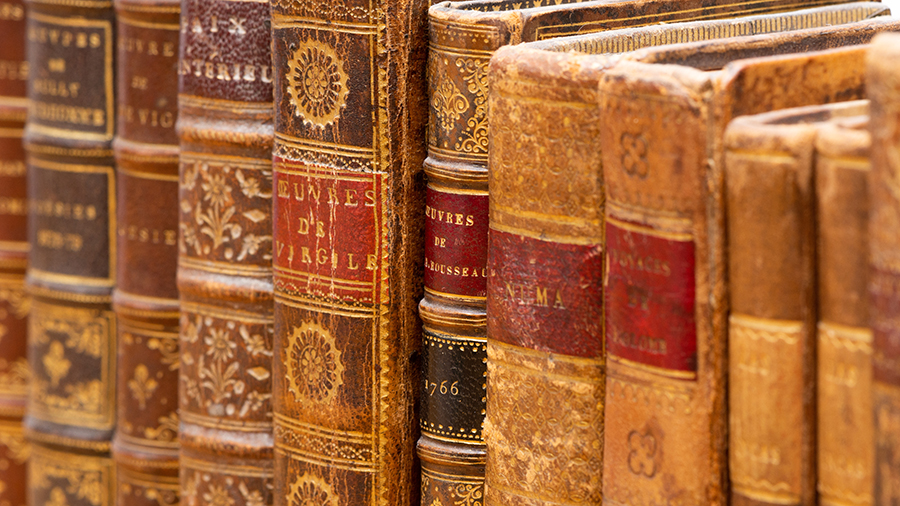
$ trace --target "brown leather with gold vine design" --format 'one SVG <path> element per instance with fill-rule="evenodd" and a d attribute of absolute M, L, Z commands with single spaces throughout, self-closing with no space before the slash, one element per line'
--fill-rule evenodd
<path fill-rule="evenodd" d="M 180 147 L 178 284 L 181 304 L 179 386 L 180 424 L 180 476 L 182 500 L 190 504 L 261 506 L 272 502 L 272 420 L 271 416 L 272 352 L 271 214 L 272 82 L 269 5 L 255 1 L 187 0 L 183 0 L 180 33 L 178 130 Z"/>

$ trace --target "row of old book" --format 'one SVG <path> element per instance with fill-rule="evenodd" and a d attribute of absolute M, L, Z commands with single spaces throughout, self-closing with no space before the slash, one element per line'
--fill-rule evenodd
<path fill-rule="evenodd" d="M 900 295 L 900 125 L 900 36 L 874 36 L 900 27 L 881 3 L 785 0 L 479 0 L 429 5 L 425 1 L 372 0 L 1 0 L 0 19 L 0 506 L 207 505 L 211 506 L 595 504 L 623 505 L 892 504 L 900 498 L 900 329 L 895 331 Z"/>

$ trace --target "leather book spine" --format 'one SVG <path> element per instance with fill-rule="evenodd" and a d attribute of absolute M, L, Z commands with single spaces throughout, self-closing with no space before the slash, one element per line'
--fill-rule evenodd
<path fill-rule="evenodd" d="M 179 55 L 179 105 L 176 129 L 180 140 L 178 286 L 181 304 L 179 389 L 181 502 L 192 505 L 258 506 L 272 503 L 272 331 L 272 235 L 271 226 L 273 111 L 270 16 L 268 3 L 250 0 L 182 0 Z"/>
<path fill-rule="evenodd" d="M 25 133 L 28 173 L 29 226 L 28 233 L 30 248 L 26 284 L 33 299 L 29 322 L 28 357 L 32 378 L 25 418 L 26 434 L 33 444 L 29 468 L 29 502 L 33 504 L 67 504 L 71 506 L 103 506 L 115 503 L 114 471 L 109 451 L 115 423 L 116 323 L 110 306 L 116 271 L 115 235 L 116 225 L 115 176 L 112 143 L 115 131 L 114 9 L 111 0 L 47 1 L 28 1 L 26 34 L 29 109 Z"/>
<path fill-rule="evenodd" d="M 422 168 L 425 153 L 426 97 L 426 0 L 351 1 L 336 4 L 323 0 L 275 0 L 271 1 L 275 76 L 274 219 L 275 352 L 274 358 L 275 505 L 334 504 L 409 506 L 419 503 L 419 467 L 414 448 L 419 435 L 416 405 L 419 398 L 421 334 L 416 308 L 422 294 L 424 183 Z"/>
<path fill-rule="evenodd" d="M 3 43 L 0 49 L 0 481 L 6 485 L 0 491 L 0 501 L 10 506 L 24 506 L 26 502 L 26 481 L 28 446 L 24 437 L 22 423 L 28 390 L 28 369 L 26 357 L 28 315 L 31 301 L 26 294 L 24 284 L 28 250 L 27 233 L 27 199 L 25 154 L 22 142 L 27 109 L 26 86 L 28 67 L 25 57 L 25 6 L 22 0 L 8 0 L 0 3 L 0 31 L 3 35 Z"/>
<path fill-rule="evenodd" d="M 600 504 L 602 499 L 603 415 L 605 385 L 603 327 L 603 186 L 599 155 L 594 143 L 599 137 L 596 82 L 606 60 L 584 57 L 573 63 L 568 55 L 556 53 L 532 54 L 529 60 L 516 58 L 516 48 L 503 48 L 492 59 L 490 73 L 491 148 L 489 153 L 490 225 L 487 295 L 488 410 L 484 428 L 487 451 L 485 505 L 516 504 Z"/>
<path fill-rule="evenodd" d="M 900 36 L 892 34 L 875 39 L 867 56 L 867 93 L 870 100 L 871 166 L 869 193 L 869 251 L 870 277 L 868 286 L 872 335 L 873 412 L 875 449 L 873 497 L 875 504 L 897 504 L 900 498 L 900 433 L 900 325 L 897 320 L 900 313 L 900 235 L 897 228 L 900 221 L 900 87 L 900 73 L 894 63 L 900 58 Z"/>
<path fill-rule="evenodd" d="M 818 481 L 819 505 L 873 505 L 874 447 L 872 408 L 872 333 L 869 323 L 868 272 L 869 158 L 871 142 L 865 117 L 859 119 L 835 121 L 819 128 L 816 140 L 815 178 L 817 237 L 818 318 L 817 333 Z"/>
<path fill-rule="evenodd" d="M 118 370 L 117 375 L 117 427 L 112 449 L 116 469 L 117 505 L 162 506 L 178 504 L 178 354 L 179 308 L 176 282 L 178 223 L 178 140 L 175 129 L 178 103 L 177 74 L 180 5 L 177 0 L 159 1 L 116 0 L 118 62 L 117 84 L 118 118 L 114 151 L 117 167 L 117 285 L 113 295 L 113 306 L 117 319 Z"/>
<path fill-rule="evenodd" d="M 758 122 L 753 115 L 733 121 L 725 134 L 725 165 L 727 190 L 730 312 L 728 337 L 729 363 L 729 451 L 732 505 L 815 504 L 815 428 L 815 345 L 816 303 L 814 203 L 814 154 L 815 126 L 807 124 L 776 125 Z"/>
<path fill-rule="evenodd" d="M 604 456 L 604 504 L 648 505 L 678 499 L 693 504 L 724 504 L 728 502 L 726 445 L 727 425 L 725 399 L 727 310 L 724 251 L 724 193 L 722 136 L 726 125 L 735 116 L 835 100 L 860 98 L 863 91 L 860 61 L 864 48 L 748 59 L 728 64 L 729 60 L 788 52 L 799 44 L 809 48 L 863 42 L 877 30 L 895 27 L 894 21 L 875 22 L 647 49 L 635 53 L 603 74 L 600 81 L 601 152 L 606 193 L 605 235 L 607 248 L 605 319 L 607 362 Z M 836 79 L 801 79 L 828 71 Z"/>

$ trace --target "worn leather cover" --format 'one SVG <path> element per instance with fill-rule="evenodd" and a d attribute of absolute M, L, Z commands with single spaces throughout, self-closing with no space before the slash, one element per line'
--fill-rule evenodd
<path fill-rule="evenodd" d="M 275 76 L 274 219 L 275 351 L 274 355 L 275 505 L 329 504 L 403 506 L 419 503 L 418 464 L 413 451 L 418 432 L 416 408 L 420 387 L 419 362 L 421 335 L 416 305 L 422 294 L 422 213 L 425 207 L 422 171 L 426 114 L 425 61 L 426 0 L 396 0 L 331 2 L 327 0 L 271 0 Z"/>
<path fill-rule="evenodd" d="M 876 505 L 897 504 L 900 498 L 900 433 L 900 329 L 896 318 L 900 311 L 900 236 L 897 232 L 900 221 L 900 111 L 900 69 L 894 64 L 900 56 L 900 35 L 892 34 L 877 37 L 867 57 L 868 96 L 870 100 L 871 168 L 869 191 L 870 206 L 869 213 L 870 278 L 869 282 L 870 318 L 873 336 L 873 409 L 875 449 L 873 498 Z"/>
<path fill-rule="evenodd" d="M 115 235 L 116 225 L 115 176 L 111 145 L 115 131 L 114 46 L 114 14 L 111 0 L 66 0 L 46 2 L 40 0 L 27 3 L 27 57 L 30 69 L 28 82 L 29 110 L 25 135 L 28 168 L 29 232 L 30 252 L 26 283 L 33 299 L 29 325 L 28 359 L 32 375 L 26 418 L 27 435 L 33 443 L 29 472 L 29 502 L 33 504 L 68 504 L 72 506 L 100 506 L 114 503 L 114 472 L 109 450 L 115 422 L 116 324 L 110 305 L 116 272 Z"/>
<path fill-rule="evenodd" d="M 815 143 L 819 126 L 834 117 L 866 113 L 866 103 L 847 102 L 793 109 L 736 118 L 725 131 L 725 163 L 727 196 L 728 264 L 730 307 L 728 344 L 729 358 L 729 452 L 733 502 L 761 504 L 816 504 L 817 436 L 816 401 L 816 332 L 817 312 L 815 192 Z"/>
<path fill-rule="evenodd" d="M 819 505 L 873 505 L 874 452 L 875 446 L 872 413 L 872 335 L 869 318 L 868 279 L 868 250 L 869 183 L 871 137 L 868 131 L 868 116 L 833 120 L 817 129 L 815 181 L 817 233 L 818 325 L 817 351 L 818 467 Z"/>
<path fill-rule="evenodd" d="M 114 150 L 117 166 L 117 284 L 113 300 L 117 321 L 118 370 L 117 375 L 118 415 L 112 455 L 116 466 L 117 505 L 162 506 L 178 504 L 178 336 L 179 308 L 176 281 L 178 222 L 178 140 L 175 129 L 177 110 L 177 73 L 180 5 L 177 0 L 155 1 L 116 0 L 118 66 L 117 79 L 118 121 Z"/>
<path fill-rule="evenodd" d="M 179 392 L 181 501 L 191 505 L 259 506 L 272 503 L 272 228 L 271 215 L 272 85 L 270 15 L 267 3 L 250 0 L 183 0 L 179 60 L 179 106 L 177 127 L 180 143 L 178 286 L 181 306 Z"/>
<path fill-rule="evenodd" d="M 486 318 L 485 311 L 488 205 L 488 63 L 492 53 L 502 46 L 578 33 L 588 33 L 652 23 L 712 18 L 781 10 L 802 4 L 792 1 L 774 1 L 761 3 L 657 0 L 646 2 L 558 2 L 493 0 L 478 2 L 442 2 L 429 9 L 430 37 L 428 64 L 429 98 L 428 157 L 424 165 L 427 178 L 425 224 L 425 296 L 420 305 L 424 337 L 422 398 L 419 424 L 424 434 L 417 447 L 423 462 L 423 502 L 459 500 L 457 490 L 482 489 L 484 446 L 481 427 L 486 406 L 484 373 Z M 440 394 L 440 386 L 445 383 L 458 389 L 459 394 Z M 832 2 L 803 3 L 809 6 Z"/>
<path fill-rule="evenodd" d="M 722 135 L 732 117 L 775 109 L 856 98 L 863 94 L 862 47 L 746 60 L 727 64 L 729 60 L 866 42 L 879 30 L 897 29 L 897 22 L 886 18 L 841 26 L 640 50 L 605 73 L 600 81 L 601 147 L 606 193 L 606 236 L 609 267 L 606 277 L 607 387 L 604 463 L 604 504 L 651 504 L 673 500 L 693 504 L 725 504 L 728 500 L 726 446 L 725 377 L 727 373 L 725 351 L 727 303 L 725 279 Z"/>
<path fill-rule="evenodd" d="M 501 48 L 490 60 L 491 269 L 489 281 L 488 416 L 485 436 L 489 444 L 487 462 L 488 504 L 522 501 L 523 497 L 565 498 L 572 503 L 599 504 L 601 500 L 604 376 L 602 328 L 588 323 L 574 325 L 573 336 L 545 323 L 539 325 L 541 308 L 521 308 L 527 301 L 543 303 L 545 289 L 550 304 L 550 288 L 559 288 L 559 279 L 572 278 L 581 288 L 566 287 L 561 293 L 570 298 L 592 286 L 602 286 L 602 245 L 603 195 L 599 141 L 600 127 L 596 88 L 603 71 L 613 65 L 616 57 L 609 53 L 676 40 L 695 40 L 829 24 L 836 19 L 859 20 L 887 10 L 879 4 L 856 4 L 737 19 L 682 23 L 602 32 Z M 549 328 L 551 342 L 590 340 L 596 348 L 581 358 L 586 376 L 564 382 L 552 372 L 559 361 L 577 359 L 558 352 L 534 357 L 535 352 L 552 347 L 541 340 L 541 328 Z M 583 307 L 554 308 L 569 322 L 602 321 L 602 299 L 596 292 Z M 557 427 L 551 436 L 544 427 L 523 426 L 522 415 L 529 420 L 553 420 Z M 554 416 L 560 402 L 573 403 L 576 398 L 580 404 L 567 406 L 565 423 Z M 553 456 L 561 468 L 546 468 L 540 463 L 544 456 Z M 582 248 L 587 256 L 566 256 L 572 248 Z M 569 274 L 560 277 L 544 270 L 552 268 Z M 522 389 L 537 383 L 545 390 Z M 524 458 L 523 448 L 531 449 L 533 457 Z M 519 356 L 523 363 L 509 361 L 509 356 Z M 544 435 L 539 442 L 534 439 L 535 432 Z M 554 258 L 563 265 L 545 263 Z M 577 277 L 571 271 L 582 265 Z M 587 435 L 578 427 L 590 427 Z M 569 224 L 553 225 L 555 219 Z M 521 365 L 534 366 L 530 372 Z M 573 482 L 580 486 L 570 491 Z"/>
<path fill-rule="evenodd" d="M 0 49 L 0 480 L 5 486 L 0 489 L 0 501 L 12 506 L 24 506 L 26 499 L 26 481 L 28 446 L 23 436 L 22 422 L 27 394 L 28 368 L 26 360 L 27 318 L 30 308 L 30 301 L 24 290 L 25 269 L 27 261 L 27 209 L 25 153 L 22 142 L 27 106 L 25 96 L 28 67 L 25 61 L 25 7 L 22 1 L 11 0 L 0 3 L 0 31 L 3 35 L 3 43 Z"/>

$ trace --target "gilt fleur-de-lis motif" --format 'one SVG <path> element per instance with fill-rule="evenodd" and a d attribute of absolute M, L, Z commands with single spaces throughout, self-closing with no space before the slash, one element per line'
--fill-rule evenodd
<path fill-rule="evenodd" d="M 133 398 L 138 401 L 140 409 L 145 409 L 147 400 L 149 400 L 159 385 L 157 381 L 149 375 L 147 367 L 143 365 L 139 365 L 135 368 L 134 377 L 128 381 L 128 386 L 132 393 Z"/>

